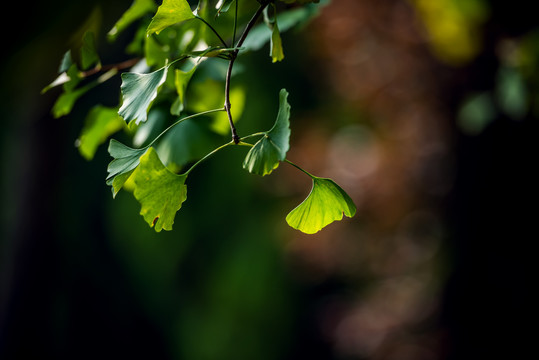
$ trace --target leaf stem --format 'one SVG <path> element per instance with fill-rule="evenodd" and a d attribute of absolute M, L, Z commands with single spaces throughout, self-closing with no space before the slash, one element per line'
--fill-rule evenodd
<path fill-rule="evenodd" d="M 201 163 L 209 158 L 219 151 L 227 147 L 236 144 L 232 141 L 229 142 L 220 146 L 209 153 L 199 160 L 188 169 L 185 173 L 181 174 L 182 176 L 186 176 L 197 166 Z"/>
<path fill-rule="evenodd" d="M 164 130 L 147 145 L 147 147 L 153 146 L 152 145 L 167 132 L 174 127 L 184 121 L 190 119 L 200 116 L 205 115 L 216 112 L 223 111 L 224 111 L 224 107 L 219 109 L 214 109 L 198 113 L 188 116 L 185 117 L 178 120 L 172 124 Z"/>
<path fill-rule="evenodd" d="M 212 31 L 219 39 L 226 49 L 228 46 L 228 45 L 223 39 L 214 27 L 208 22 L 204 19 L 198 15 L 195 15 L 195 18 L 199 19 L 201 21 L 209 27 Z"/>
<path fill-rule="evenodd" d="M 293 166 L 313 179 L 317 177 L 313 175 L 308 172 L 300 167 L 296 164 L 287 159 L 284 160 L 284 161 Z"/>

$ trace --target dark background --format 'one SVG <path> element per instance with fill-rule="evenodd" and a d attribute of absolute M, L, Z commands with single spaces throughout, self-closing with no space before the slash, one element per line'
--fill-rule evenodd
<path fill-rule="evenodd" d="M 49 113 L 59 92 L 39 93 L 55 76 L 60 58 L 69 46 L 71 36 L 97 4 L 102 9 L 104 34 L 131 3 L 127 1 L 56 1 L 10 4 L 3 12 L 6 22 L 1 69 L 1 133 L 2 198 L 0 257 L 0 359 L 44 358 L 269 359 L 514 359 L 533 354 L 533 310 L 535 220 L 536 146 L 539 42 L 534 41 L 539 24 L 526 1 L 481 1 L 480 17 L 455 18 L 462 31 L 445 42 L 436 40 L 436 24 L 451 23 L 452 9 L 468 14 L 461 0 L 440 0 L 441 10 L 433 10 L 419 1 L 334 0 L 305 30 L 284 35 L 285 62 L 272 65 L 265 49 L 241 59 L 247 70 L 237 81 L 249 87 L 249 99 L 242 121 L 262 130 L 271 124 L 279 88 L 288 88 L 292 107 L 292 146 L 289 157 L 317 175 L 332 177 L 348 191 L 358 206 L 358 214 L 309 237 L 288 228 L 283 218 L 308 192 L 309 182 L 284 165 L 268 179 L 250 176 L 239 167 L 245 152 L 236 149 L 220 154 L 190 176 L 188 201 L 176 217 L 174 231 L 155 234 L 138 214 L 139 206 L 129 193 L 120 193 L 114 201 L 104 181 L 109 158 L 103 145 L 92 162 L 82 159 L 74 145 L 87 111 L 98 101 L 113 106 L 118 100 L 119 80 L 82 98 L 71 115 L 55 120 Z M 490 95 L 491 102 L 478 113 L 492 113 L 491 118 L 462 116 L 463 103 L 477 93 Z M 104 64 L 124 57 L 121 37 L 115 45 L 102 43 Z M 517 87 L 517 99 L 526 99 L 516 112 L 507 109 L 503 95 Z M 518 80 L 502 84 L 499 69 L 510 69 Z M 473 50 L 463 55 L 457 49 L 470 38 L 477 38 Z"/>

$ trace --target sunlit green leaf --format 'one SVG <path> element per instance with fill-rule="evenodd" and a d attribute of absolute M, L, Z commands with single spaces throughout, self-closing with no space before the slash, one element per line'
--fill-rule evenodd
<path fill-rule="evenodd" d="M 109 164 L 107 168 L 108 174 L 106 181 L 107 185 L 112 186 L 113 197 L 115 196 L 123 186 L 135 168 L 139 165 L 141 156 L 146 152 L 147 148 L 135 149 L 129 147 L 121 143 L 116 140 L 112 139 L 109 144 L 108 151 L 113 158 L 113 159 Z"/>
<path fill-rule="evenodd" d="M 134 195 L 141 205 L 141 214 L 149 225 L 154 227 L 157 232 L 161 231 L 162 229 L 171 230 L 176 212 L 181 208 L 182 204 L 187 199 L 187 189 L 185 182 L 187 175 L 176 175 L 166 168 L 161 162 L 154 149 L 150 148 L 140 159 L 140 164 L 134 175 L 134 182 L 135 184 Z"/>
<path fill-rule="evenodd" d="M 132 23 L 140 18 L 146 14 L 155 11 L 156 5 L 154 0 L 134 0 L 130 7 L 121 17 L 116 23 L 113 28 L 109 31 L 108 36 L 110 40 L 114 40 L 120 32 L 121 32 L 126 28 Z"/>
<path fill-rule="evenodd" d="M 276 121 L 271 130 L 265 133 L 263 137 L 250 149 L 243 163 L 243 168 L 247 170 L 251 173 L 257 174 L 263 176 L 269 174 L 278 167 L 279 163 L 285 159 L 287 151 L 289 150 L 290 126 L 289 117 L 290 119 L 290 106 L 287 101 L 288 93 L 284 88 L 280 92 L 280 98 L 279 109 Z"/>
<path fill-rule="evenodd" d="M 155 98 L 160 87 L 166 81 L 168 66 L 166 66 L 149 74 L 129 73 L 122 73 L 122 81 L 121 90 L 123 98 L 123 103 L 119 110 L 119 114 L 128 122 L 135 120 L 137 124 L 146 121 L 148 109 Z"/>
<path fill-rule="evenodd" d="M 349 195 L 331 179 L 322 178 L 311 176 L 313 181 L 311 192 L 305 200 L 287 215 L 286 220 L 291 227 L 308 234 L 314 234 L 332 222 L 342 220 L 343 214 L 349 217 L 353 217 L 356 212 L 356 207 Z"/>
<path fill-rule="evenodd" d="M 163 29 L 180 22 L 195 18 L 189 4 L 186 0 L 164 0 L 162 4 L 158 9 L 149 26 L 148 25 L 147 34 L 148 36 L 154 33 L 159 34 Z"/>
<path fill-rule="evenodd" d="M 98 105 L 91 110 L 86 118 L 85 123 L 77 143 L 79 151 L 83 157 L 90 161 L 93 158 L 98 146 L 104 142 L 109 136 L 125 127 L 125 123 L 121 117 L 117 114 L 117 108 L 111 108 Z"/>

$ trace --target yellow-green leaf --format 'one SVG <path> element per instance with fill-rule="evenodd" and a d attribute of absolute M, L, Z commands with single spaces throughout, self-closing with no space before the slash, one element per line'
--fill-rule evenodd
<path fill-rule="evenodd" d="M 170 26 L 183 21 L 195 18 L 195 16 L 191 10 L 189 3 L 185 0 L 164 0 L 162 4 L 158 9 L 147 30 L 147 37 L 155 33 L 159 34 L 162 30 Z"/>
<path fill-rule="evenodd" d="M 163 165 L 153 147 L 149 149 L 140 159 L 140 164 L 133 175 L 135 184 L 134 195 L 141 205 L 141 209 L 140 213 L 144 218 L 146 222 L 159 233 L 162 229 L 171 230 L 173 225 L 176 212 L 181 208 L 182 204 L 187 199 L 187 189 L 185 183 L 187 175 L 176 175 Z"/>
<path fill-rule="evenodd" d="M 291 227 L 308 234 L 314 234 L 332 222 L 342 220 L 343 214 L 349 217 L 353 217 L 356 212 L 356 207 L 349 195 L 332 180 L 330 179 L 311 176 L 313 181 L 313 185 L 310 193 L 307 198 L 287 215 L 286 220 Z"/>

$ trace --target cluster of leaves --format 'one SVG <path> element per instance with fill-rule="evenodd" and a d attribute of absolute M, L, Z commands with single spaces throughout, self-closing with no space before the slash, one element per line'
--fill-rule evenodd
<path fill-rule="evenodd" d="M 159 7 L 153 0 L 136 0 L 117 22 L 108 34 L 109 40 L 114 41 L 119 34 L 135 22 L 140 22 L 139 28 L 126 51 L 138 57 L 112 66 L 103 66 L 97 53 L 94 34 L 89 31 L 85 33 L 78 55 L 79 61 L 74 61 L 70 50 L 62 59 L 59 77 L 43 91 L 62 85 L 64 90 L 51 111 L 58 117 L 68 114 L 78 98 L 92 88 L 128 68 L 128 72 L 121 73 L 121 100 L 117 107 L 96 106 L 90 111 L 78 142 L 80 152 L 87 159 L 92 159 L 98 146 L 113 134 L 122 129 L 133 136 L 133 148 L 113 139 L 109 141 L 108 151 L 113 159 L 108 166 L 106 183 L 111 186 L 113 197 L 123 188 L 132 191 L 141 206 L 141 214 L 147 223 L 157 231 L 172 229 L 175 215 L 187 198 L 186 180 L 194 168 L 217 152 L 231 146 L 244 146 L 250 148 L 243 162 L 243 168 L 251 173 L 263 176 L 270 174 L 283 162 L 291 164 L 312 179 L 312 189 L 307 198 L 287 215 L 286 220 L 291 227 L 306 233 L 314 233 L 336 220 L 341 220 L 344 215 L 352 217 L 356 210 L 353 201 L 334 181 L 312 175 L 287 159 L 290 135 L 290 107 L 287 90 L 282 89 L 279 94 L 279 107 L 274 125 L 270 130 L 239 137 L 233 123 L 240 118 L 245 98 L 244 89 L 231 86 L 233 65 L 240 52 L 260 49 L 265 43 L 270 42 L 270 55 L 273 62 L 284 60 L 284 55 L 280 33 L 307 20 L 318 12 L 315 4 L 286 8 L 282 12 L 273 0 L 247 0 L 240 4 L 240 0 L 200 0 L 194 10 L 187 0 L 164 0 Z M 241 34 L 237 37 L 238 22 L 248 10 L 253 14 Z M 228 42 L 220 35 L 227 29 L 232 29 Z M 222 136 L 232 132 L 232 140 L 223 144 Z M 284 3 L 306 4 L 314 1 L 299 1 L 283 0 Z M 260 138 L 253 144 L 246 141 L 252 138 Z M 263 23 L 257 25 L 258 18 L 263 18 Z M 92 76 L 97 77 L 92 81 L 84 81 Z"/>

